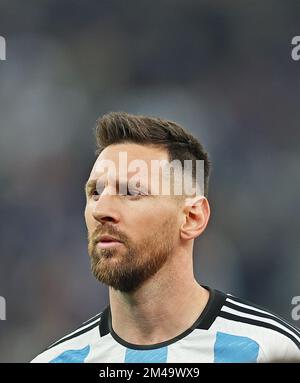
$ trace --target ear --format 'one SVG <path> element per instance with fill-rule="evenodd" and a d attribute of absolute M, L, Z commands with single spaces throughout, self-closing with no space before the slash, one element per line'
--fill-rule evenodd
<path fill-rule="evenodd" d="M 203 196 L 196 196 L 198 197 L 190 198 L 185 200 L 185 204 L 183 208 L 184 221 L 180 228 L 181 238 L 187 240 L 193 239 L 199 236 L 205 229 L 209 220 L 210 214 L 210 207 L 207 198 Z"/>

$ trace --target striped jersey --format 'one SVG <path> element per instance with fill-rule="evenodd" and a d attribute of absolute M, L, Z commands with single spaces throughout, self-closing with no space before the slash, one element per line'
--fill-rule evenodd
<path fill-rule="evenodd" d="M 300 362 L 300 330 L 290 324 L 285 320 L 265 309 L 229 294 L 203 286 L 211 292 L 207 305 L 192 326 L 178 336 L 164 342 L 148 345 L 138 345 L 129 343 L 120 338 L 113 330 L 112 325 L 110 305 L 108 304 L 102 312 L 82 324 L 79 328 L 55 342 L 43 352 L 34 358 L 31 362 L 64 363 L 175 363 L 187 363 L 204 362 L 208 363 L 269 362 Z"/>

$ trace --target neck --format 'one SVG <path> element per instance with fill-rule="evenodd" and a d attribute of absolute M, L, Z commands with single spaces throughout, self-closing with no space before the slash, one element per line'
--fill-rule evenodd
<path fill-rule="evenodd" d="M 209 297 L 209 292 L 198 284 L 193 275 L 192 260 L 187 266 L 185 257 L 185 264 L 178 267 L 178 257 L 175 264 L 169 263 L 165 265 L 149 280 L 144 283 L 138 290 L 133 293 L 125 293 L 109 288 L 109 295 L 112 320 L 112 327 L 115 333 L 125 341 L 129 343 L 140 345 L 149 345 L 163 342 L 173 338 L 179 335 L 193 325 L 207 304 Z"/>

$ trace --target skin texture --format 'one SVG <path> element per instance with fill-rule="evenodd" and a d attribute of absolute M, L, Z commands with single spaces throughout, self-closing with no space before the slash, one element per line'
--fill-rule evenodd
<path fill-rule="evenodd" d="M 209 298 L 209 293 L 196 282 L 193 272 L 193 240 L 204 231 L 209 219 L 210 211 L 207 199 L 203 196 L 188 198 L 163 195 L 120 195 L 111 192 L 110 176 L 107 171 L 99 171 L 99 165 L 105 160 L 111 160 L 119 172 L 119 152 L 127 152 L 128 162 L 142 158 L 151 170 L 151 160 L 168 160 L 168 153 L 161 148 L 130 143 L 122 143 L 109 146 L 103 150 L 96 160 L 89 177 L 88 183 L 94 180 L 102 181 L 88 189 L 85 217 L 88 234 L 88 249 L 93 273 L 98 280 L 109 286 L 109 295 L 112 317 L 112 326 L 115 332 L 127 342 L 142 345 L 159 343 L 173 338 L 189 328 L 202 312 Z M 102 249 L 97 243 L 102 234 L 110 234 L 122 242 L 120 246 Z M 154 175 L 149 172 L 140 176 L 140 184 L 149 186 Z M 128 179 L 135 173 L 127 173 Z"/>

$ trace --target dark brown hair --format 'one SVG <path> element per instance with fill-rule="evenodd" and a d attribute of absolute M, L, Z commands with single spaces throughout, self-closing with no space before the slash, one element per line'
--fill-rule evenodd
<path fill-rule="evenodd" d="M 119 143 L 130 142 L 138 144 L 159 146 L 167 150 L 170 162 L 174 160 L 180 160 L 183 166 L 185 160 L 192 160 L 193 166 L 193 177 L 195 178 L 196 160 L 204 160 L 204 195 L 208 196 L 208 187 L 211 164 L 207 154 L 202 145 L 196 138 L 177 123 L 159 118 L 139 115 L 134 115 L 123 112 L 112 112 L 102 116 L 97 121 L 95 132 L 96 142 L 96 155 L 99 155 L 103 149 L 110 145 Z"/>

